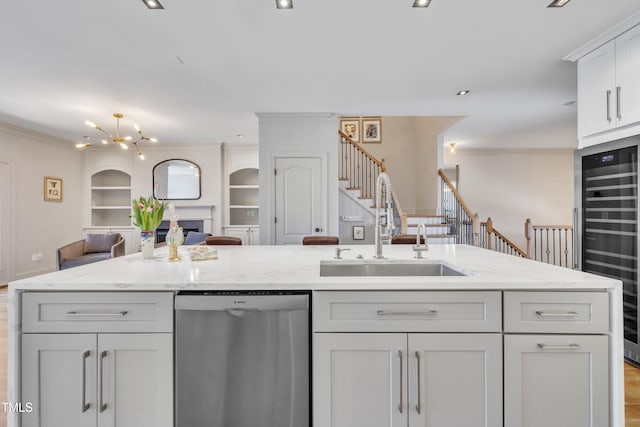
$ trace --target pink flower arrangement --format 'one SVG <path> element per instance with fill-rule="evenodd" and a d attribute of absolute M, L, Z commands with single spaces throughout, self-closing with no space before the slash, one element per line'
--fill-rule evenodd
<path fill-rule="evenodd" d="M 134 214 L 130 216 L 133 220 L 133 225 L 140 227 L 141 231 L 153 231 L 160 225 L 164 212 L 165 206 L 165 202 L 160 201 L 152 197 L 146 199 L 143 197 L 139 197 L 141 198 L 132 200 L 132 206 Z"/>

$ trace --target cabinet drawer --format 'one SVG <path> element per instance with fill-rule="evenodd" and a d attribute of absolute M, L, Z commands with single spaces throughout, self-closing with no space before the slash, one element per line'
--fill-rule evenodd
<path fill-rule="evenodd" d="M 382 292 L 315 292 L 314 297 L 314 332 L 501 332 L 501 292 L 389 292 Z"/>
<path fill-rule="evenodd" d="M 504 332 L 571 333 L 607 333 L 609 329 L 609 294 L 605 292 L 504 292 Z"/>
<path fill-rule="evenodd" d="M 173 293 L 167 292 L 65 292 L 53 293 L 37 292 L 24 294 L 22 300 L 22 331 L 26 333 L 49 332 L 173 332 Z"/>

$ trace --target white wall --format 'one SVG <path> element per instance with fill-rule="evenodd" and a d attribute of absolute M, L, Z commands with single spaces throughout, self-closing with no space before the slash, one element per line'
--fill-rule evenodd
<path fill-rule="evenodd" d="M 258 113 L 259 123 L 260 212 L 260 244 L 271 244 L 274 240 L 274 213 L 275 207 L 272 202 L 274 192 L 273 155 L 320 154 L 326 154 L 327 162 L 326 168 L 327 198 L 327 235 L 338 235 L 338 136 L 337 132 L 339 128 L 337 116 L 327 113 L 310 114 L 264 113 Z"/>
<path fill-rule="evenodd" d="M 438 135 L 462 119 L 459 117 L 443 117 L 383 116 L 382 121 L 382 143 L 362 143 L 363 147 L 378 159 L 384 158 L 388 173 L 391 178 L 394 191 L 403 210 L 407 213 L 437 214 L 438 210 L 438 179 L 436 173 L 438 162 Z"/>
<path fill-rule="evenodd" d="M 451 166 L 460 165 L 460 179 L 458 183 L 458 190 L 470 209 L 479 214 L 482 222 L 491 216 L 495 228 L 526 250 L 526 241 L 524 237 L 524 222 L 529 217 L 534 224 L 543 224 L 570 225 L 572 221 L 572 212 L 574 205 L 574 175 L 573 150 L 528 150 L 524 149 L 500 150 L 459 150 L 454 154 L 449 154 L 448 150 L 444 150 L 444 165 Z"/>
<path fill-rule="evenodd" d="M 222 196 L 222 160 L 220 143 L 210 143 L 208 144 L 186 144 L 147 146 L 143 147 L 145 160 L 139 160 L 135 155 L 133 159 L 132 178 L 132 197 L 137 198 L 141 196 L 152 196 L 153 186 L 152 170 L 157 163 L 170 159 L 182 159 L 190 161 L 198 165 L 201 171 L 201 198 L 196 200 L 178 200 L 171 202 L 178 208 L 177 212 L 181 219 L 197 219 L 195 218 L 188 218 L 189 212 L 199 212 L 195 215 L 201 215 L 202 208 L 212 208 L 213 217 L 212 234 L 221 234 Z"/>
<path fill-rule="evenodd" d="M 56 270 L 56 248 L 83 238 L 82 221 L 82 194 L 81 153 L 75 149 L 73 143 L 30 131 L 6 125 L 0 125 L 0 162 L 9 164 L 10 176 L 10 231 L 8 236 L 0 236 L 1 239 L 9 239 L 12 256 L 10 279 L 20 279 Z M 63 202 L 44 202 L 43 183 L 45 175 L 63 178 Z M 42 253 L 44 259 L 35 262 L 31 260 L 34 253 Z"/>

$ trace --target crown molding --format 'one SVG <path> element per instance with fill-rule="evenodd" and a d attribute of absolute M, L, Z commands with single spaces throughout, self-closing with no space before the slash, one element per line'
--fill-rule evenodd
<path fill-rule="evenodd" d="M 64 146 L 60 148 L 75 149 L 75 143 L 72 141 L 30 129 L 6 123 L 0 122 L 0 132 L 3 132 L 17 136 L 27 136 L 36 139 L 40 142 L 58 146 L 62 145 Z"/>
<path fill-rule="evenodd" d="M 619 23 L 602 33 L 564 57 L 563 60 L 575 62 L 587 54 L 614 39 L 634 27 L 640 24 L 640 11 L 631 15 Z"/>

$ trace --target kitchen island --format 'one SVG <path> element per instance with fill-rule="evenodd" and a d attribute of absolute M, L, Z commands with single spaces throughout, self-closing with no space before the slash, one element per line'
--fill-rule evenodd
<path fill-rule="evenodd" d="M 44 314 L 25 303 L 27 294 L 53 296 L 62 305 L 66 296 L 143 295 L 161 299 L 181 291 L 226 290 L 230 291 L 309 290 L 313 297 L 313 426 L 347 425 L 355 420 L 366 425 L 424 425 L 427 416 L 431 425 L 437 425 L 442 414 L 428 406 L 447 407 L 447 402 L 431 398 L 434 387 L 445 397 L 444 388 L 424 381 L 445 365 L 430 366 L 419 357 L 447 354 L 447 359 L 478 364 L 477 390 L 484 392 L 477 408 L 469 408 L 470 425 L 500 426 L 512 426 L 547 420 L 540 407 L 553 402 L 544 400 L 545 393 L 555 399 L 553 379 L 563 378 L 581 388 L 575 397 L 563 397 L 573 413 L 583 414 L 589 425 L 624 425 L 623 386 L 622 291 L 619 281 L 463 245 L 432 245 L 424 261 L 413 260 L 411 264 L 439 261 L 464 275 L 440 276 L 321 276 L 321 260 L 328 264 L 378 262 L 372 259 L 373 246 L 340 246 L 351 250 L 342 253 L 343 260 L 334 260 L 335 246 L 280 246 L 218 247 L 218 260 L 190 261 L 187 247 L 180 247 L 182 261 L 168 262 L 166 252 L 158 249 L 154 259 L 144 261 L 136 254 L 9 283 L 9 400 L 20 403 L 24 376 L 33 376 L 24 369 L 23 337 L 33 332 L 56 334 L 63 321 L 47 323 Z M 361 383 L 335 383 L 346 371 L 363 380 L 386 365 L 391 368 L 376 382 L 388 382 L 389 395 L 348 396 L 337 393 Z M 384 247 L 384 255 L 392 264 L 412 260 L 414 253 L 408 244 Z M 142 335 L 162 335 L 170 341 L 172 312 L 158 320 L 167 324 L 153 331 L 141 328 Z M 369 373 L 356 358 L 375 347 Z M 370 407 L 371 416 L 365 420 L 357 410 L 360 404 Z M 560 413 L 556 421 L 544 425 L 568 425 Z M 18 426 L 19 414 L 9 414 L 11 426 Z M 459 342 L 476 343 L 476 348 L 457 348 Z M 530 407 L 527 399 L 533 395 L 543 400 Z M 411 319 L 416 307 L 432 307 Z M 423 372 L 413 375 L 413 367 L 423 363 Z M 338 361 L 330 357 L 337 352 L 346 356 Z M 429 352 L 424 346 L 435 346 L 445 349 Z M 164 407 L 163 417 L 171 419 L 171 411 Z M 398 308 L 408 308 L 414 311 L 397 312 Z M 380 409 L 384 401 L 393 403 Z M 530 357 L 537 352 L 544 358 Z M 535 368 L 541 372 L 525 372 Z"/>

